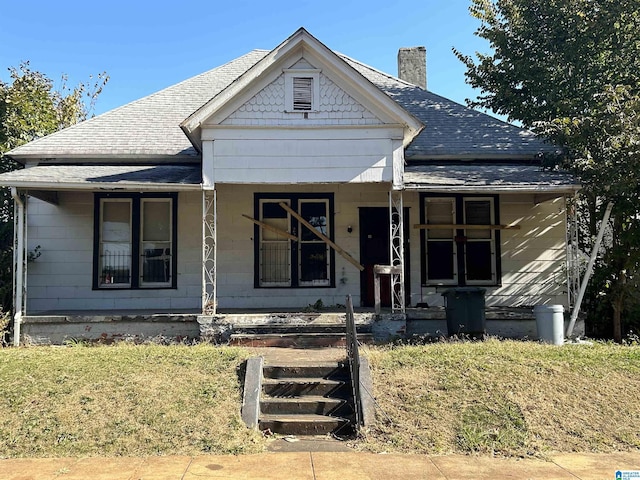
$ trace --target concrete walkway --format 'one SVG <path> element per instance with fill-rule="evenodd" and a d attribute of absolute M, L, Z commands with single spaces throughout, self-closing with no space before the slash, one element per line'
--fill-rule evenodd
<path fill-rule="evenodd" d="M 640 470 L 640 452 L 605 454 L 565 454 L 552 456 L 550 461 L 523 459 L 498 459 L 480 456 L 431 456 L 359 453 L 309 452 L 269 453 L 240 456 L 224 456 L 121 458 L 0 459 L 0 480 L 176 480 L 229 479 L 346 480 L 427 479 L 431 480 L 478 479 L 496 480 L 509 479 L 549 479 L 616 480 L 616 470 Z"/>

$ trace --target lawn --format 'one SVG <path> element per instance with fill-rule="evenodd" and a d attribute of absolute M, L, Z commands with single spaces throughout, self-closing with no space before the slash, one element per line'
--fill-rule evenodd
<path fill-rule="evenodd" d="M 490 340 L 485 342 L 447 343 L 389 348 L 373 348 L 366 351 L 371 364 L 375 395 L 380 406 L 377 424 L 367 431 L 361 448 L 376 451 L 426 453 L 430 454 L 459 453 L 497 454 L 511 456 L 541 456 L 553 452 L 607 452 L 640 448 L 640 347 L 607 344 L 551 346 L 528 342 Z"/>
<path fill-rule="evenodd" d="M 464 453 L 543 457 L 552 452 L 604 452 L 640 449 L 640 346 L 622 346 L 607 344 L 551 346 L 530 342 L 488 340 L 484 342 L 438 343 L 420 346 L 369 347 L 362 350 L 370 359 L 379 420 L 352 443 L 358 449 L 379 452 L 406 452 L 432 454 Z M 238 348 L 207 345 L 186 346 L 134 345 L 122 343 L 109 346 L 72 345 L 63 347 L 0 348 L 0 457 L 125 456 L 224 454 L 242 454 L 263 451 L 268 441 L 258 433 L 247 429 L 240 420 L 241 368 L 250 351 Z"/>
<path fill-rule="evenodd" d="M 189 455 L 212 453 L 252 453 L 262 450 L 262 436 L 245 428 L 240 417 L 241 388 L 237 370 L 247 355 L 246 351 L 235 348 L 218 348 L 208 345 L 186 346 L 129 345 L 122 343 L 116 346 L 89 346 L 10 348 L 0 350 L 0 457 L 48 457 L 104 455 L 108 456 Z"/>

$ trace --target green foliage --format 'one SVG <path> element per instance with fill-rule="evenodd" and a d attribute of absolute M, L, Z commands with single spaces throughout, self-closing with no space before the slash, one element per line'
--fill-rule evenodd
<path fill-rule="evenodd" d="M 481 90 L 480 96 L 469 104 L 476 107 L 488 108 L 505 115 L 564 147 L 563 166 L 579 175 L 583 183 L 583 199 L 579 205 L 579 218 L 583 225 L 582 251 L 590 252 L 604 207 L 613 201 L 614 207 L 603 252 L 588 299 L 591 306 L 607 304 L 613 337 L 620 342 L 622 334 L 622 316 L 638 302 L 640 263 L 640 189 L 640 88 L 640 4 L 635 0 L 472 0 L 471 14 L 482 22 L 476 34 L 489 42 L 492 54 L 476 53 L 476 58 L 454 51 L 467 68 L 467 82 Z"/>
<path fill-rule="evenodd" d="M 15 162 L 3 154 L 21 145 L 82 121 L 91 115 L 96 101 L 108 79 L 107 73 L 102 73 L 87 83 L 80 83 L 74 87 L 68 87 L 66 75 L 62 79 L 61 86 L 56 89 L 52 80 L 42 73 L 30 69 L 29 62 L 24 62 L 17 68 L 13 67 L 9 68 L 10 80 L 7 84 L 0 79 L 0 174 L 21 167 Z M 12 284 L 13 204 L 9 188 L 0 188 L 0 309 L 7 311 L 11 310 Z"/>

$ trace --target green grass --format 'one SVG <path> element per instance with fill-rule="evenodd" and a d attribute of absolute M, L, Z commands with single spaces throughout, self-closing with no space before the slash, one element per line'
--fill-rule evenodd
<path fill-rule="evenodd" d="M 353 443 L 362 450 L 432 454 L 461 453 L 541 457 L 554 452 L 605 452 L 640 449 L 640 347 L 602 344 L 557 347 L 528 342 L 490 340 L 483 342 L 440 343 L 422 346 L 371 347 L 363 349 L 371 363 L 375 397 L 380 407 L 376 424 L 365 429 L 364 435 Z M 250 353 L 245 349 L 207 345 L 187 346 L 132 345 L 125 343 L 112 346 L 89 346 L 0 348 L 0 457 L 120 456 L 234 454 L 261 452 L 267 443 L 259 433 L 247 429 L 240 420 L 241 384 L 237 370 Z"/>
<path fill-rule="evenodd" d="M 368 349 L 377 400 L 380 406 L 377 424 L 366 432 L 361 448 L 376 451 L 428 453 L 474 453 L 516 456 L 542 456 L 551 452 L 606 452 L 640 448 L 640 348 L 597 343 L 592 346 L 576 345 L 557 347 L 528 342 L 492 341 L 475 343 L 453 343 Z"/>
<path fill-rule="evenodd" d="M 13 348 L 0 348 L 0 457 L 51 457 L 105 455 L 110 456 L 127 455 L 132 456 L 178 454 L 191 455 L 207 453 L 251 453 L 262 450 L 262 439 L 257 433 L 246 429 L 240 418 L 241 388 L 237 370 L 248 354 L 242 349 L 207 346 L 135 346 L 122 343 L 116 346 L 90 346 Z"/>

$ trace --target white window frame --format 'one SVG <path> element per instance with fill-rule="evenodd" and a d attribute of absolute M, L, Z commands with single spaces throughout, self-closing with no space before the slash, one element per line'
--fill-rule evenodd
<path fill-rule="evenodd" d="M 323 287 L 331 285 L 331 270 L 330 265 L 331 253 L 329 245 L 317 236 L 309 240 L 303 240 L 302 232 L 307 228 L 300 223 L 298 235 L 298 241 L 299 245 L 297 262 L 298 264 L 298 271 L 299 285 L 304 287 L 313 286 L 321 286 Z M 326 253 L 326 260 L 325 269 L 327 278 L 318 280 L 306 281 L 302 281 L 302 246 L 306 244 L 324 245 Z M 325 236 L 329 237 L 331 230 L 329 210 L 330 210 L 329 199 L 317 199 L 306 198 L 298 200 L 298 214 L 302 215 L 302 204 L 321 203 L 325 205 L 326 231 Z"/>
<path fill-rule="evenodd" d="M 499 221 L 495 214 L 499 211 L 499 196 L 478 196 L 460 194 L 424 195 L 423 200 L 424 216 L 423 221 L 429 224 L 429 212 L 428 203 L 434 201 L 451 200 L 453 204 L 453 225 L 467 225 L 466 214 L 466 202 L 481 201 L 488 201 L 490 206 L 490 225 L 495 227 L 488 227 L 490 238 L 470 238 L 469 232 L 478 232 L 474 229 L 466 229 L 461 226 L 453 229 L 454 279 L 438 279 L 430 278 L 428 270 L 429 238 L 431 229 L 427 228 L 423 229 L 424 235 L 422 239 L 423 259 L 422 282 L 423 286 L 452 286 L 457 285 L 480 286 L 488 286 L 499 285 L 501 272 L 499 236 L 495 226 Z M 469 272 L 467 261 L 468 250 L 467 245 L 476 242 L 490 242 L 491 279 L 471 280 L 467 277 Z M 459 232 L 466 238 L 461 246 L 455 240 Z"/>
<path fill-rule="evenodd" d="M 259 283 L 260 287 L 290 287 L 292 283 L 291 266 L 291 240 L 285 237 L 273 238 L 269 238 L 265 239 L 265 235 L 269 236 L 268 230 L 261 228 L 259 230 L 260 240 L 259 247 L 260 251 L 259 264 Z M 282 245 L 287 244 L 287 263 L 286 268 L 288 271 L 288 281 L 284 282 L 270 281 L 264 281 L 263 245 L 272 245 L 274 244 Z M 263 216 L 263 206 L 267 204 L 283 202 L 290 206 L 290 200 L 286 198 L 275 199 L 269 198 L 263 198 L 259 200 L 260 222 L 269 223 Z M 291 215 L 286 211 L 286 231 L 290 233 L 291 227 Z"/>
<path fill-rule="evenodd" d="M 100 201 L 100 216 L 99 220 L 100 224 L 100 233 L 98 253 L 99 258 L 98 263 L 99 267 L 98 272 L 98 284 L 100 288 L 111 289 L 126 288 L 130 288 L 132 284 L 133 267 L 132 265 L 134 261 L 133 256 L 134 251 L 133 242 L 133 200 L 129 198 L 102 198 Z M 128 241 L 129 253 L 129 282 L 124 282 L 114 283 L 109 281 L 101 282 L 102 275 L 102 271 L 106 268 L 103 264 L 103 259 L 104 229 L 104 207 L 106 203 L 124 203 L 129 205 L 129 237 Z M 107 242 L 111 244 L 116 242 Z M 123 244 L 125 242 L 117 242 Z"/>
<path fill-rule="evenodd" d="M 496 283 L 497 275 L 496 268 L 496 240 L 495 229 L 489 228 L 490 238 L 469 238 L 469 232 L 473 232 L 473 230 L 465 230 L 466 243 L 483 242 L 489 242 L 490 246 L 491 264 L 491 279 L 485 280 L 470 280 L 468 277 L 467 258 L 468 250 L 465 246 L 464 252 L 465 272 L 465 281 L 467 285 L 491 285 Z M 462 213 L 465 225 L 467 224 L 466 211 L 466 202 L 483 201 L 488 201 L 490 206 L 490 223 L 486 225 L 494 225 L 495 217 L 495 203 L 493 197 L 462 197 L 463 209 Z"/>
<path fill-rule="evenodd" d="M 319 77 L 321 70 L 317 69 L 287 69 L 283 70 L 285 81 L 285 111 L 289 113 L 304 113 L 317 112 L 319 109 L 320 100 L 319 89 Z M 311 109 L 294 109 L 294 78 L 311 78 Z"/>
<path fill-rule="evenodd" d="M 139 284 L 140 288 L 154 288 L 171 286 L 173 275 L 176 273 L 172 271 L 172 263 L 171 258 L 175 253 L 172 233 L 173 223 L 175 220 L 173 217 L 173 198 L 140 198 L 139 253 L 139 267 L 140 277 Z M 143 254 L 145 250 L 143 244 L 152 242 L 144 239 L 144 205 L 147 203 L 168 203 L 169 221 L 168 228 L 169 240 L 160 243 L 168 243 L 168 254 L 166 246 L 162 249 L 166 251 L 157 260 L 162 260 L 168 265 L 169 271 L 168 280 L 164 282 L 148 282 L 144 281 L 144 264 L 145 258 Z"/>
<path fill-rule="evenodd" d="M 455 240 L 456 234 L 456 230 L 451 228 L 451 241 L 452 245 L 453 279 L 444 279 L 428 278 L 427 283 L 431 285 L 458 285 L 458 264 L 457 260 L 458 256 L 458 246 Z M 452 223 L 455 223 L 457 214 L 456 209 L 456 201 L 455 197 L 427 197 L 424 199 L 425 203 L 425 214 L 427 223 L 429 223 L 429 203 L 434 203 L 438 202 L 443 203 L 447 202 L 451 204 L 452 218 Z M 429 241 L 445 241 L 445 239 L 436 238 L 430 239 L 431 229 L 426 229 L 425 234 L 426 261 L 428 262 L 429 251 Z M 427 264 L 427 277 L 428 275 L 428 263 Z M 441 231 L 446 229 L 437 229 Z"/>

